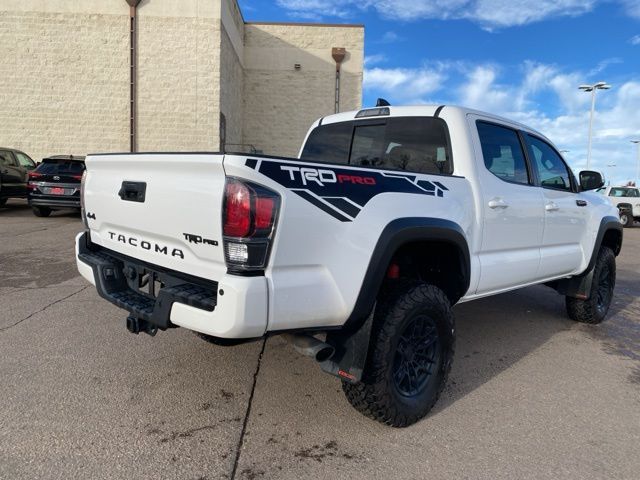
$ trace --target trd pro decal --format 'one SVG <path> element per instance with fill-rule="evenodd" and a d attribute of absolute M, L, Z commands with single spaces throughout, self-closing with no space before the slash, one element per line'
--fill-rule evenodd
<path fill-rule="evenodd" d="M 349 222 L 355 219 L 365 205 L 375 196 L 388 192 L 409 193 L 443 197 L 448 188 L 438 181 L 418 180 L 417 175 L 391 172 L 371 171 L 325 166 L 316 166 L 278 161 L 250 159 L 246 161 L 246 166 L 255 170 L 280 184 L 340 221 Z"/>

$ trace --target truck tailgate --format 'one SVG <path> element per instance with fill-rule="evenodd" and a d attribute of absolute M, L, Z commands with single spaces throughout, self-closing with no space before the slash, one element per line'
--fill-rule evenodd
<path fill-rule="evenodd" d="M 214 280 L 226 271 L 222 239 L 222 212 L 225 178 L 222 154 L 180 154 L 137 154 L 93 155 L 86 158 L 87 172 L 85 180 L 85 213 L 91 233 L 92 242 L 125 255 L 162 267 L 208 279 Z"/>

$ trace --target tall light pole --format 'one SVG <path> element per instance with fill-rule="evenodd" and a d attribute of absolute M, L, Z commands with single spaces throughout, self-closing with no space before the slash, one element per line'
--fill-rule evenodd
<path fill-rule="evenodd" d="M 612 87 L 606 83 L 601 81 L 592 85 L 583 85 L 579 86 L 579 89 L 585 92 L 589 92 L 592 94 L 591 109 L 590 114 L 589 129 L 588 146 L 587 169 L 590 169 L 591 157 L 592 135 L 593 118 L 594 116 L 596 91 L 601 89 L 606 90 Z"/>
<path fill-rule="evenodd" d="M 636 144 L 637 150 L 637 159 L 636 172 L 636 176 L 635 183 L 636 187 L 640 187 L 640 140 L 631 140 L 632 143 Z"/>
<path fill-rule="evenodd" d="M 607 176 L 608 184 L 610 187 L 611 183 L 611 175 L 612 177 L 611 170 L 609 169 L 617 167 L 617 164 L 613 163 L 611 164 L 607 164 L 608 169 L 607 172 Z"/>

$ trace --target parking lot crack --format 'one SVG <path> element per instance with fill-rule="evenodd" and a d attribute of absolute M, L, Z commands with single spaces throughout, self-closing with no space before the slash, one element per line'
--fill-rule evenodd
<path fill-rule="evenodd" d="M 244 418 L 239 440 L 237 445 L 235 458 L 230 478 L 233 480 L 236 478 L 238 468 L 247 428 L 248 423 L 251 413 L 252 405 L 258 377 L 266 344 L 266 338 L 263 340 L 261 349 L 257 361 L 256 369 L 253 376 L 253 382 Z"/>
<path fill-rule="evenodd" d="M 27 316 L 8 326 L 0 328 L 0 332 L 6 331 L 20 324 L 36 315 L 45 311 L 51 307 L 72 297 L 76 295 L 90 287 L 86 286 L 64 297 L 54 301 L 48 304 L 39 310 L 30 314 Z"/>

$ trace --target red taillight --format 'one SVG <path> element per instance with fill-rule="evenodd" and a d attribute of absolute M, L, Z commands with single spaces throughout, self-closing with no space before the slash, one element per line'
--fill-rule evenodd
<path fill-rule="evenodd" d="M 35 190 L 36 186 L 33 182 L 43 177 L 43 174 L 38 173 L 33 171 L 28 173 L 28 182 L 27 186 L 29 190 Z"/>
<path fill-rule="evenodd" d="M 84 175 L 73 175 L 72 178 L 74 178 L 76 180 L 81 181 L 83 176 Z"/>
<path fill-rule="evenodd" d="M 231 179 L 226 183 L 225 198 L 224 227 L 223 230 L 225 236 L 236 237 L 247 237 L 251 232 L 251 194 L 249 188 L 240 182 Z"/>
<path fill-rule="evenodd" d="M 261 230 L 270 228 L 272 224 L 275 211 L 275 199 L 271 197 L 258 197 L 256 200 L 256 229 Z"/>
<path fill-rule="evenodd" d="M 275 230 L 275 225 L 281 200 L 277 193 L 262 186 L 232 178 L 227 178 L 225 193 L 223 213 L 223 223 L 225 258 L 231 271 L 237 271 L 262 270 L 267 265 L 271 240 Z"/>

